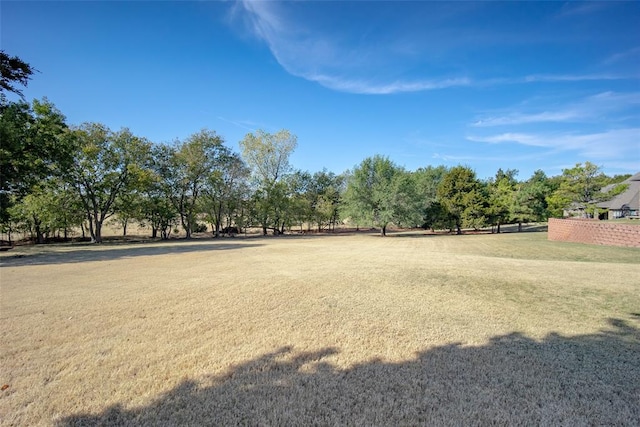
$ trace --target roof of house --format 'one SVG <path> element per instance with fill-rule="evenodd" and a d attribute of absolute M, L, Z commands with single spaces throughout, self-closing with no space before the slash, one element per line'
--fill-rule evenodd
<path fill-rule="evenodd" d="M 623 182 L 621 182 L 628 185 L 626 190 L 620 194 L 612 198 L 611 200 L 599 203 L 597 206 L 614 210 L 621 210 L 625 205 L 631 209 L 640 209 L 640 171 Z M 613 188 L 616 184 L 602 187 L 602 191 L 605 192 Z"/>

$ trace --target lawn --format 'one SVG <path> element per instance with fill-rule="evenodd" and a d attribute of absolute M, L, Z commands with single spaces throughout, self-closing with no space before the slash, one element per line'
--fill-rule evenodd
<path fill-rule="evenodd" d="M 13 249 L 0 257 L 0 425 L 417 425 L 535 424 L 539 425 L 638 424 L 640 411 L 640 250 L 546 241 L 546 233 L 513 233 L 498 235 L 432 235 L 416 232 L 393 234 L 386 238 L 367 233 L 326 236 L 245 237 L 114 245 L 60 245 Z"/>

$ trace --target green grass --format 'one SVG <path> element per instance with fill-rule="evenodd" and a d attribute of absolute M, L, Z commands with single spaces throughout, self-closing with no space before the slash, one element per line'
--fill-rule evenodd
<path fill-rule="evenodd" d="M 629 263 L 636 264 L 640 262 L 638 248 L 617 247 L 566 242 L 548 241 L 546 233 L 507 233 L 509 234 L 475 235 L 458 236 L 459 240 L 452 249 L 457 254 L 463 253 L 478 256 L 532 260 L 591 262 L 614 263 Z"/>

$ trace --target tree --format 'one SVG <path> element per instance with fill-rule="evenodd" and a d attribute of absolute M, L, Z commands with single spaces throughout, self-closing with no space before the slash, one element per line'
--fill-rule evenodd
<path fill-rule="evenodd" d="M 22 91 L 13 84 L 15 83 L 26 87 L 32 75 L 36 70 L 18 57 L 8 55 L 4 50 L 0 50 L 0 88 L 3 92 L 5 91 L 12 92 L 18 95 L 22 98 L 23 96 Z"/>
<path fill-rule="evenodd" d="M 468 167 L 458 166 L 451 169 L 446 173 L 437 190 L 439 200 L 442 205 L 449 213 L 451 220 L 455 225 L 457 234 L 461 234 L 461 228 L 463 225 L 478 228 L 485 222 L 486 200 L 481 184 L 476 178 L 475 172 Z"/>
<path fill-rule="evenodd" d="M 608 191 L 603 192 L 601 189 L 609 183 L 609 179 L 605 174 L 601 172 L 600 167 L 587 161 L 583 164 L 579 163 L 573 168 L 563 169 L 559 187 L 551 197 L 550 199 L 557 211 L 561 209 L 582 211 L 584 216 L 598 218 L 599 210 L 596 204 L 608 200 L 625 189 L 624 184 L 615 186 Z"/>
<path fill-rule="evenodd" d="M 142 180 L 143 169 L 148 160 L 151 144 L 144 139 L 135 136 L 126 128 L 115 133 L 103 125 L 95 123 L 86 123 L 68 133 L 69 137 L 75 148 L 75 155 L 72 163 L 66 173 L 66 179 L 76 192 L 82 202 L 89 225 L 92 243 L 102 243 L 102 228 L 104 221 L 116 213 L 115 202 L 120 195 Z"/>
<path fill-rule="evenodd" d="M 297 137 L 284 129 L 274 134 L 270 134 L 261 130 L 246 135 L 240 143 L 243 158 L 251 170 L 254 186 L 253 209 L 255 217 L 260 224 L 266 236 L 268 229 L 272 229 L 277 235 L 282 229 L 283 225 L 282 220 L 284 212 L 286 191 L 281 181 L 290 171 L 289 157 L 297 145 Z"/>
<path fill-rule="evenodd" d="M 288 197 L 287 209 L 285 223 L 290 227 L 295 224 L 300 226 L 300 230 L 302 230 L 303 224 L 307 222 L 308 228 L 315 219 L 313 206 L 314 200 L 312 176 L 309 172 L 298 170 L 286 176 L 285 181 Z"/>
<path fill-rule="evenodd" d="M 416 227 L 422 225 L 424 202 L 418 193 L 414 174 L 400 167 L 398 172 L 394 177 L 392 184 L 392 222 L 399 227 Z"/>
<path fill-rule="evenodd" d="M 31 191 L 32 187 L 62 170 L 68 167 L 71 156 L 70 148 L 63 137 L 67 129 L 64 116 L 46 98 L 41 101 L 34 100 L 32 106 L 22 101 L 9 103 L 4 100 L 0 101 L 0 138 L 3 142 L 0 146 L 0 221 L 5 222 L 9 220 L 7 210 L 13 201 L 17 202 Z"/>
<path fill-rule="evenodd" d="M 71 186 L 60 177 L 57 176 L 49 189 L 51 204 L 49 208 L 53 212 L 51 227 L 54 232 L 60 233 L 62 231 L 62 237 L 66 240 L 73 231 L 79 227 L 83 229 L 83 224 L 86 218 L 82 203 L 77 194 Z"/>
<path fill-rule="evenodd" d="M 152 238 L 156 238 L 159 232 L 163 240 L 167 240 L 171 234 L 171 230 L 178 224 L 178 219 L 179 214 L 173 202 L 172 197 L 174 189 L 172 186 L 173 171 L 172 164 L 174 153 L 174 147 L 160 144 L 161 145 L 152 145 L 148 168 L 149 177 L 140 194 L 140 216 L 139 221 L 142 226 L 150 225 L 152 232 Z"/>
<path fill-rule="evenodd" d="M 220 157 L 228 155 L 228 150 L 223 144 L 224 140 L 213 131 L 205 129 L 188 137 L 184 142 L 180 142 L 175 146 L 170 148 L 168 163 L 162 174 L 168 185 L 171 200 L 179 214 L 181 224 L 186 234 L 187 239 L 191 238 L 192 233 L 197 224 L 197 216 L 199 212 L 199 200 L 208 184 L 211 182 L 220 162 Z"/>
<path fill-rule="evenodd" d="M 143 200 L 138 190 L 133 188 L 128 188 L 120 192 L 114 204 L 114 211 L 118 213 L 112 218 L 112 223 L 120 227 L 123 232 L 122 236 L 126 238 L 127 234 L 128 225 L 132 222 L 142 217 L 142 208 L 141 204 Z M 144 187 L 142 183 L 140 187 Z"/>
<path fill-rule="evenodd" d="M 380 228 L 381 236 L 386 236 L 386 228 L 391 222 L 397 225 L 412 224 L 419 221 L 420 212 L 414 183 L 410 175 L 387 158 L 377 155 L 366 159 L 358 166 L 354 170 L 348 181 L 344 197 L 345 207 L 344 212 L 353 221 L 360 222 L 369 222 Z"/>
<path fill-rule="evenodd" d="M 56 233 L 60 238 L 60 231 L 63 231 L 63 237 L 67 240 L 69 231 L 81 224 L 85 217 L 77 198 L 70 190 L 69 186 L 56 177 L 52 177 L 41 181 L 36 185 L 32 187 L 29 193 L 14 204 L 9 209 L 13 223 L 23 230 L 29 232 L 37 244 L 45 243 L 45 237 L 54 237 Z"/>
<path fill-rule="evenodd" d="M 423 212 L 423 228 L 430 228 L 431 230 L 442 229 L 447 229 L 451 232 L 456 225 L 454 218 L 450 214 L 449 212 L 443 204 L 436 200 L 429 205 Z"/>
<path fill-rule="evenodd" d="M 339 209 L 342 201 L 341 196 L 344 193 L 346 180 L 344 175 L 337 175 L 324 169 L 321 171 L 317 172 L 312 175 L 307 189 L 307 197 L 310 203 L 310 210 L 311 220 L 315 222 L 319 232 L 326 226 L 334 229 L 339 217 Z"/>
<path fill-rule="evenodd" d="M 499 169 L 496 174 L 495 178 L 490 180 L 487 185 L 488 195 L 488 206 L 487 213 L 490 219 L 491 223 L 496 225 L 496 232 L 501 233 L 501 225 L 511 220 L 511 209 L 513 205 L 513 201 L 516 187 L 518 183 L 516 178 L 518 171 L 510 169 L 506 171 Z"/>
<path fill-rule="evenodd" d="M 447 172 L 446 166 L 439 166 L 435 167 L 429 166 L 425 168 L 420 168 L 413 173 L 418 198 L 421 204 L 422 216 L 422 220 L 420 225 L 424 228 L 444 227 L 449 229 L 449 224 L 442 215 L 445 211 L 442 207 L 437 198 L 437 189 L 444 176 Z"/>
<path fill-rule="evenodd" d="M 511 220 L 518 223 L 518 231 L 522 231 L 522 223 L 531 222 L 546 221 L 549 215 L 547 199 L 551 192 L 551 185 L 543 170 L 536 170 L 533 174 L 527 181 L 517 184 L 510 209 L 510 216 Z"/>
<path fill-rule="evenodd" d="M 246 192 L 247 181 L 249 174 L 249 170 L 238 154 L 234 153 L 227 149 L 221 150 L 216 170 L 209 176 L 207 184 L 204 188 L 203 193 L 203 206 L 212 227 L 212 231 L 215 237 L 219 236 L 223 221 L 226 221 L 226 227 L 231 226 L 236 210 L 240 208 L 242 199 Z"/>
<path fill-rule="evenodd" d="M 9 209 L 12 219 L 19 224 L 19 228 L 29 232 L 37 244 L 43 244 L 45 241 L 45 235 L 51 230 L 50 225 L 52 221 L 52 204 L 51 193 L 44 187 L 34 187 L 31 192 L 21 199 Z"/>
<path fill-rule="evenodd" d="M 29 104 L 25 102 L 7 103 L 3 102 L 0 108 L 0 139 L 2 143 L 0 147 L 0 220 L 4 223 L 8 223 L 10 216 L 8 210 L 16 199 L 25 195 L 32 181 L 32 162 L 36 152 L 32 147 L 30 135 L 34 120 Z"/>

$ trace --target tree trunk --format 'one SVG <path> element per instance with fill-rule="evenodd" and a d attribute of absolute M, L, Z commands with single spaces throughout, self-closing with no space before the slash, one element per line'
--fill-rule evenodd
<path fill-rule="evenodd" d="M 170 235 L 171 229 L 170 227 L 166 227 L 161 229 L 161 239 L 164 240 L 168 240 Z"/>
<path fill-rule="evenodd" d="M 521 232 L 522 230 L 522 222 L 520 222 L 522 221 L 518 222 L 518 232 Z"/>
<path fill-rule="evenodd" d="M 186 239 L 190 239 L 191 237 L 191 221 L 188 215 L 181 211 L 180 216 L 181 224 L 186 234 Z"/>
<path fill-rule="evenodd" d="M 217 212 L 214 210 L 215 233 L 215 237 L 219 237 L 220 233 L 220 228 L 222 220 L 222 202 L 219 202 L 217 208 Z"/>
<path fill-rule="evenodd" d="M 381 228 L 381 237 L 385 237 L 386 235 L 386 225 L 383 225 Z"/>
<path fill-rule="evenodd" d="M 267 234 L 267 229 L 266 225 L 263 225 L 262 227 L 263 231 L 263 235 L 266 236 Z"/>
<path fill-rule="evenodd" d="M 501 223 L 502 222 L 498 221 L 497 226 L 497 234 L 500 234 L 501 232 Z"/>
<path fill-rule="evenodd" d="M 127 229 L 128 221 L 124 221 L 123 224 L 123 237 L 126 237 L 127 233 Z"/>
<path fill-rule="evenodd" d="M 95 225 L 95 229 L 93 234 L 93 242 L 99 244 L 103 242 L 101 234 L 102 226 L 102 222 L 100 221 L 96 221 Z"/>
<path fill-rule="evenodd" d="M 39 223 L 35 223 L 34 226 L 35 226 L 36 236 L 36 243 L 39 244 L 44 244 L 44 236 L 41 230 L 40 224 Z"/>
<path fill-rule="evenodd" d="M 456 222 L 456 233 L 457 235 L 461 235 L 461 233 L 462 235 L 461 226 L 460 222 Z"/>
<path fill-rule="evenodd" d="M 192 230 L 191 227 L 192 223 L 190 218 L 188 217 L 187 217 L 185 222 L 184 218 L 182 221 L 183 229 L 184 229 L 186 234 L 185 238 L 187 239 L 191 239 Z"/>
<path fill-rule="evenodd" d="M 90 215 L 88 215 L 89 231 L 91 242 L 91 243 L 95 243 L 96 241 L 95 237 L 94 224 L 92 219 Z"/>

